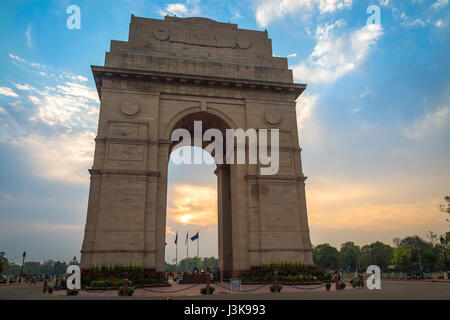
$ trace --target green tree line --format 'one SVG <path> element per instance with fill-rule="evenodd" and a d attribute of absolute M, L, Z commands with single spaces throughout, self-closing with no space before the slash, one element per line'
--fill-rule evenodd
<path fill-rule="evenodd" d="M 59 274 L 65 274 L 69 264 L 65 262 L 58 261 L 54 261 L 50 259 L 42 263 L 34 261 L 25 261 L 23 268 L 23 273 L 34 274 L 50 274 L 54 275 Z M 9 261 L 6 257 L 4 252 L 0 252 L 0 274 L 10 274 L 19 275 L 21 271 L 22 266 Z"/>
<path fill-rule="evenodd" d="M 443 245 L 448 251 L 450 239 L 450 231 L 444 237 L 444 246 L 439 240 L 437 235 L 431 232 L 427 235 L 428 241 L 416 235 L 406 237 L 402 239 L 398 238 L 393 238 L 393 246 L 377 241 L 361 247 L 351 242 L 344 243 L 340 246 L 339 250 L 327 243 L 314 246 L 313 251 L 313 255 L 314 263 L 324 269 L 334 269 L 338 268 L 353 271 L 360 269 L 366 269 L 369 265 L 376 264 L 384 271 L 396 271 L 415 272 L 422 268 L 427 272 L 441 271 L 446 269 Z"/>
<path fill-rule="evenodd" d="M 197 257 L 193 257 L 191 258 L 186 258 L 180 261 L 177 266 L 176 264 L 168 264 L 166 261 L 166 271 L 173 272 L 177 271 L 182 272 L 192 271 L 195 266 L 199 270 L 206 270 L 207 266 L 209 266 L 213 272 L 218 266 L 218 259 L 214 257 L 205 258 Z"/>

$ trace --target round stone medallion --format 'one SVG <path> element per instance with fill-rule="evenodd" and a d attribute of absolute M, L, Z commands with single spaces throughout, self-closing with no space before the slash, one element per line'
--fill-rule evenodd
<path fill-rule="evenodd" d="M 137 115 L 140 110 L 140 106 L 134 103 L 126 102 L 121 105 L 120 110 L 122 114 L 128 117 L 133 117 Z"/>
<path fill-rule="evenodd" d="M 251 44 L 251 39 L 249 37 L 241 35 L 238 35 L 236 38 L 236 42 L 239 48 L 243 49 L 247 49 L 250 48 Z"/>
<path fill-rule="evenodd" d="M 156 39 L 161 41 L 165 41 L 169 39 L 170 33 L 169 29 L 165 28 L 158 28 L 153 30 L 153 34 Z"/>
<path fill-rule="evenodd" d="M 270 125 L 277 125 L 281 122 L 281 118 L 280 114 L 274 111 L 269 111 L 265 113 L 264 116 L 266 123 Z"/>

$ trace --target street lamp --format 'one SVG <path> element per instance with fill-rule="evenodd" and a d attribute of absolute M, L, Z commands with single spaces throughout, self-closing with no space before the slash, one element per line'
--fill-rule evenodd
<path fill-rule="evenodd" d="M 444 238 L 441 235 L 440 240 L 440 242 L 443 248 L 444 256 L 446 267 L 446 269 L 444 273 L 444 278 L 448 278 L 448 276 L 447 276 L 449 268 L 448 263 L 446 250 L 445 246 L 446 242 Z"/>
<path fill-rule="evenodd" d="M 22 255 L 23 256 L 22 267 L 21 265 L 21 270 L 20 274 L 22 275 L 24 266 L 24 261 L 26 256 L 26 252 L 24 251 Z"/>

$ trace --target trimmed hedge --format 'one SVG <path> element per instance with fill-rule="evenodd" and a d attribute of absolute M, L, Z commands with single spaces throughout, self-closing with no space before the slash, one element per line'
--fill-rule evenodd
<path fill-rule="evenodd" d="M 98 266 L 81 270 L 82 287 L 92 289 L 117 289 L 124 284 L 123 283 L 126 276 L 129 280 L 131 285 L 148 286 L 146 285 L 155 286 L 170 286 L 168 281 L 164 272 L 157 272 L 153 270 L 146 270 L 141 266 L 121 266 L 117 265 L 115 266 Z"/>
<path fill-rule="evenodd" d="M 250 282 L 257 283 L 273 283 L 274 279 L 274 271 L 276 267 L 278 270 L 278 278 L 280 283 L 295 285 L 308 285 L 319 284 L 331 280 L 331 275 L 316 266 L 312 266 L 299 263 L 282 263 L 280 264 L 272 264 L 254 267 L 252 267 L 248 270 L 242 273 L 240 277 L 245 284 Z"/>

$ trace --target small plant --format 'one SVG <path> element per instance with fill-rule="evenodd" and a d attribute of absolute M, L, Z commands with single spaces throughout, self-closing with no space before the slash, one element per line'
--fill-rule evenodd
<path fill-rule="evenodd" d="M 339 287 L 341 289 L 345 289 L 346 285 L 344 282 L 340 282 Z"/>
<path fill-rule="evenodd" d="M 359 287 L 361 286 L 361 282 L 357 279 L 354 279 L 350 281 L 351 284 L 353 288 Z"/>
<path fill-rule="evenodd" d="M 78 295 L 79 291 L 76 289 L 70 289 L 72 290 L 67 290 L 67 295 L 70 296 L 74 296 Z"/>
<path fill-rule="evenodd" d="M 134 292 L 134 287 L 128 287 L 127 290 L 127 294 L 125 295 L 129 296 L 132 296 Z M 124 296 L 124 288 L 122 288 L 124 287 L 120 288 L 118 293 L 120 297 L 121 296 Z"/>
<path fill-rule="evenodd" d="M 200 292 L 202 295 L 206 295 L 206 288 L 202 288 L 201 287 Z M 210 286 L 210 294 L 213 294 L 215 290 L 215 287 L 214 286 Z"/>
<path fill-rule="evenodd" d="M 281 292 L 282 288 L 282 286 L 280 285 L 278 285 L 278 291 L 275 291 L 275 287 L 276 286 L 272 285 L 270 286 L 270 290 L 272 293 L 277 292 Z"/>
<path fill-rule="evenodd" d="M 53 293 L 54 289 L 52 286 L 49 286 L 48 289 L 48 293 L 51 294 Z"/>
<path fill-rule="evenodd" d="M 329 291 L 331 287 L 331 282 L 330 284 L 329 282 L 325 284 L 326 290 Z"/>

